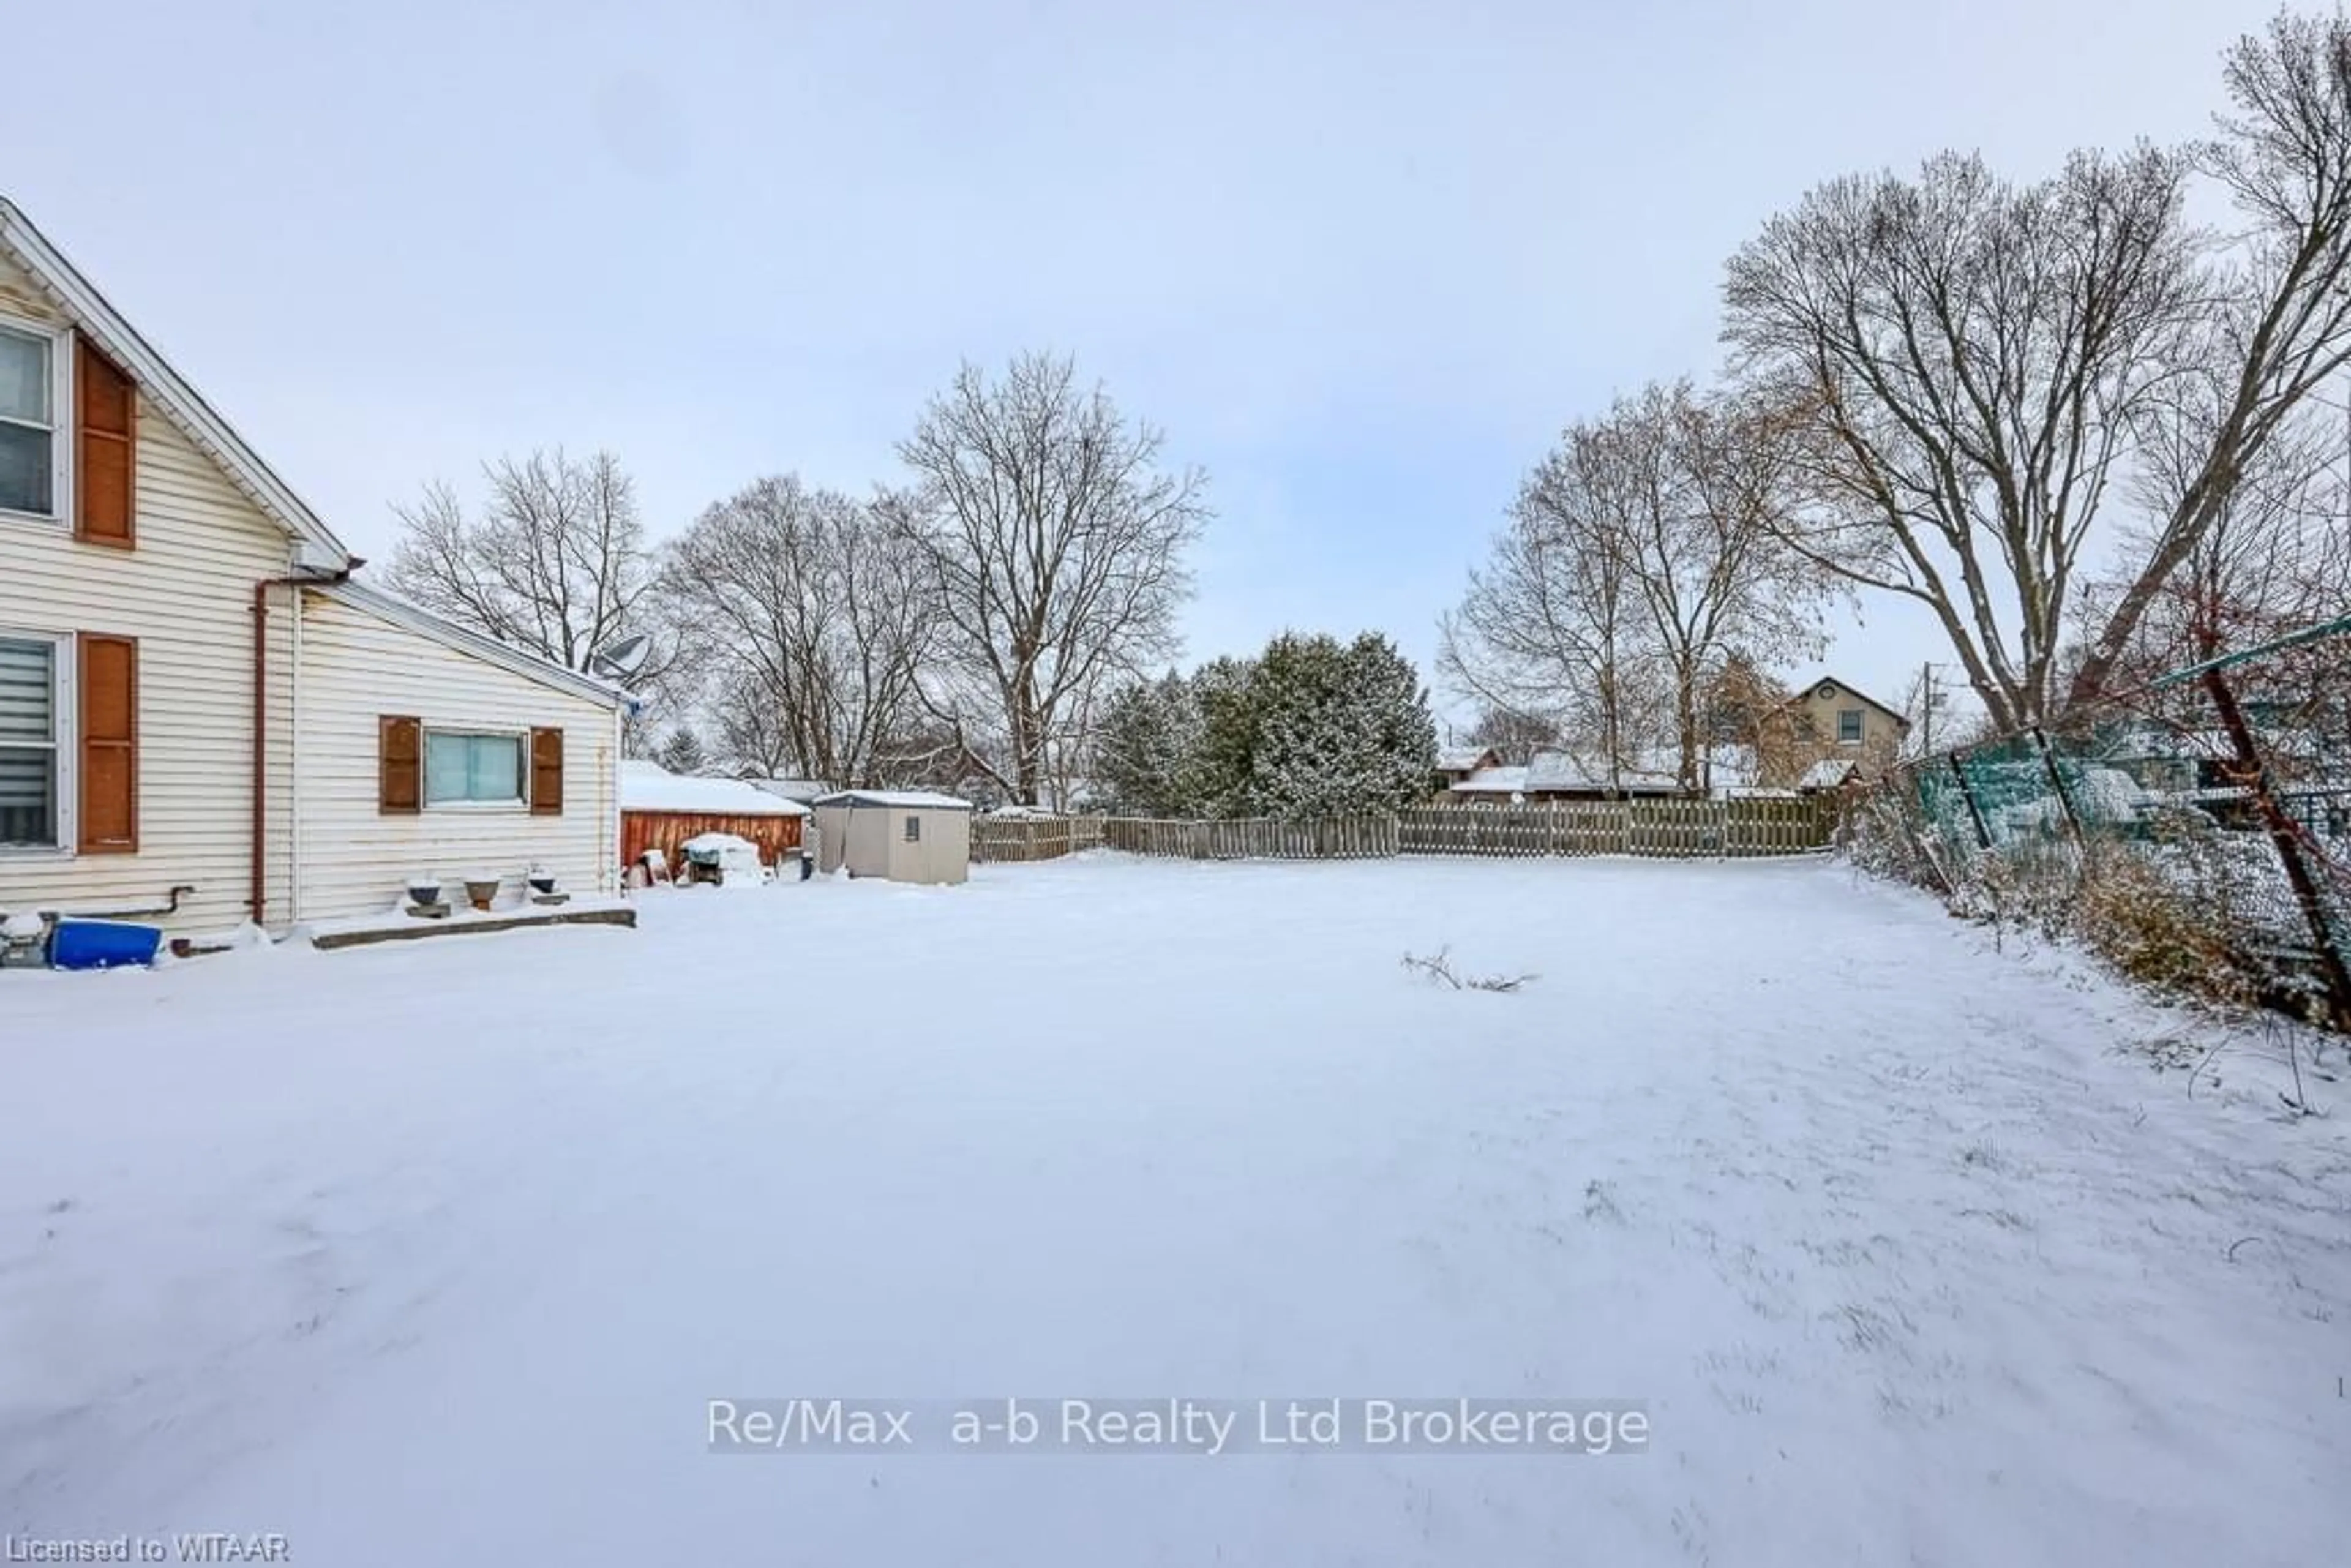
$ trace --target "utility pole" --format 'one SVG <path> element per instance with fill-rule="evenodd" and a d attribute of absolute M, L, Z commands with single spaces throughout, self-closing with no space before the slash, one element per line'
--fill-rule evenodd
<path fill-rule="evenodd" d="M 1921 725 L 1920 755 L 1930 757 L 1934 754 L 1932 744 L 1932 724 L 1937 703 L 1933 661 L 1922 662 L 1921 688 Z"/>

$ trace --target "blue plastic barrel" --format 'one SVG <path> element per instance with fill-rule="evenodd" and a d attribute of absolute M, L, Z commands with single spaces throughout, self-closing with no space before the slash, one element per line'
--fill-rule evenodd
<path fill-rule="evenodd" d="M 57 923 L 50 944 L 50 964 L 59 969 L 90 969 L 129 965 L 150 965 L 154 960 L 163 935 L 159 928 L 125 923 L 87 919 L 62 919 Z"/>

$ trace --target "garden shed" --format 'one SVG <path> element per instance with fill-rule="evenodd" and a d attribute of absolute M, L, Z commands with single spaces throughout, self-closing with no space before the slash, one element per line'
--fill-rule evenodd
<path fill-rule="evenodd" d="M 622 764 L 620 784 L 622 866 L 636 866 L 647 850 L 659 850 L 673 871 L 680 864 L 682 845 L 704 833 L 727 833 L 756 844 L 763 865 L 772 866 L 800 850 L 810 809 L 800 802 L 768 793 L 741 780 L 674 775 L 651 760 L 632 760 Z"/>
<path fill-rule="evenodd" d="M 845 866 L 852 877 L 875 877 L 920 883 L 960 883 L 967 879 L 972 804 L 956 797 L 923 791 L 846 790 L 820 798 L 815 803 L 820 869 L 828 873 Z"/>

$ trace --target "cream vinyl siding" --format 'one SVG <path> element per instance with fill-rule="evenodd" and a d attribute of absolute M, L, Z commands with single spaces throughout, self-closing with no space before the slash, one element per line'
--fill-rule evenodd
<path fill-rule="evenodd" d="M 1894 716 L 1837 681 L 1814 682 L 1800 700 L 1800 710 L 1810 717 L 1815 740 L 1845 754 L 1863 752 L 1890 756 L 1898 748 L 1902 731 Z M 1857 709 L 1862 715 L 1862 737 L 1855 742 L 1840 739 L 1839 713 Z M 1822 695 L 1823 685 L 1834 685 L 1834 695 Z"/>
<path fill-rule="evenodd" d="M 614 707 L 538 682 L 319 591 L 305 591 L 300 631 L 301 727 L 297 843 L 301 887 L 294 914 L 305 920 L 386 912 L 396 906 L 411 873 L 436 873 L 452 879 L 477 870 L 497 873 L 504 895 L 518 893 L 528 866 L 542 863 L 577 895 L 616 887 L 618 717 Z M 379 812 L 379 717 L 387 715 L 421 716 L 425 728 L 484 733 L 557 727 L 564 731 L 564 813 L 533 817 L 526 807 L 429 806 L 411 816 Z"/>
<path fill-rule="evenodd" d="M 38 907 L 93 913 L 163 902 L 173 884 L 193 885 L 178 915 L 162 923 L 175 933 L 228 929 L 249 915 L 252 708 L 252 586 L 287 570 L 289 538 L 141 396 L 137 408 L 135 482 L 138 548 L 129 552 L 75 542 L 68 528 L 0 517 L 0 629 L 52 633 L 108 632 L 139 639 L 139 853 L 82 856 L 66 852 L 0 851 L 0 909 Z M 285 833 L 284 787 L 288 778 L 286 714 L 287 636 L 282 615 L 273 626 L 271 757 L 274 837 Z M 0 256 L 0 313 L 61 326 L 65 320 L 5 256 Z M 281 906 L 287 892 L 283 862 L 272 864 L 269 901 Z M 75 752 L 68 713 L 66 756 Z"/>

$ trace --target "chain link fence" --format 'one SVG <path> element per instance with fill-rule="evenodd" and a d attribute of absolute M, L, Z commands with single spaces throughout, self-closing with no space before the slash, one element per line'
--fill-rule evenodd
<path fill-rule="evenodd" d="M 1959 913 L 2079 937 L 2136 977 L 2224 999 L 2272 1006 L 2351 1032 L 2351 620 L 2173 672 L 2051 729 L 2013 733 L 1908 762 L 1851 798 L 1839 834 L 1864 867 L 1933 888 Z"/>

